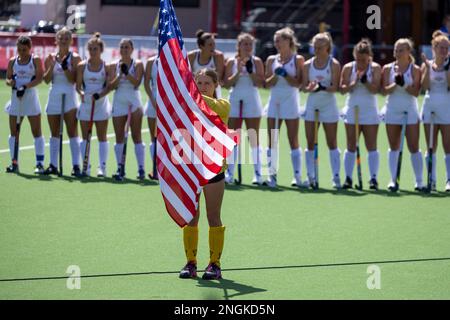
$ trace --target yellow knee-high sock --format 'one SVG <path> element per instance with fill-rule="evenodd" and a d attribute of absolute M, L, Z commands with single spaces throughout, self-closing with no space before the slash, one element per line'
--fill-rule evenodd
<path fill-rule="evenodd" d="M 193 227 L 191 226 L 187 226 L 183 228 L 183 238 L 185 251 L 187 259 L 188 262 L 192 262 L 196 264 L 197 264 L 197 260 L 196 258 L 197 254 L 198 242 L 198 226 Z"/>
<path fill-rule="evenodd" d="M 220 259 L 222 254 L 224 243 L 224 236 L 225 226 L 220 226 L 222 227 L 210 227 L 209 232 L 209 236 L 210 258 L 210 263 L 213 263 L 220 267 Z"/>

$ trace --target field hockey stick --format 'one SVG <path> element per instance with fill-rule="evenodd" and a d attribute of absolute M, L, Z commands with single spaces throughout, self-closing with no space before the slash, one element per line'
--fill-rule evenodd
<path fill-rule="evenodd" d="M 131 118 L 131 111 L 132 107 L 130 104 L 128 107 L 127 121 L 126 122 L 124 136 L 124 142 L 122 156 L 120 166 L 120 173 L 121 177 L 124 177 L 125 175 L 125 167 L 126 161 L 127 145 L 128 135 L 130 126 Z"/>
<path fill-rule="evenodd" d="M 355 123 L 356 143 L 356 160 L 357 168 L 358 184 L 354 187 L 358 190 L 362 190 L 363 188 L 362 176 L 361 167 L 361 160 L 359 144 L 359 138 L 360 134 L 359 127 L 359 106 L 355 106 L 354 113 L 355 111 Z"/>
<path fill-rule="evenodd" d="M 63 132 L 64 120 L 65 108 L 65 104 L 66 94 L 62 94 L 62 99 L 61 110 L 60 119 L 59 138 L 59 171 L 58 175 L 61 177 L 63 174 Z"/>
<path fill-rule="evenodd" d="M 18 103 L 19 101 L 18 108 L 18 113 L 16 117 L 16 132 L 15 139 L 13 156 L 12 163 L 14 166 L 18 167 L 19 144 L 19 140 L 21 125 L 21 115 L 22 105 L 23 103 L 22 98 L 18 98 Z"/>
<path fill-rule="evenodd" d="M 243 117 L 242 119 L 243 113 L 243 100 L 239 100 L 239 125 L 238 129 L 239 131 L 239 138 L 240 144 L 236 146 L 238 154 L 238 179 L 234 181 L 237 185 L 241 185 L 242 181 L 242 156 L 241 152 L 242 138 L 242 131 Z"/>
<path fill-rule="evenodd" d="M 90 119 L 88 127 L 88 131 L 86 143 L 85 153 L 83 162 L 83 166 L 82 175 L 85 176 L 87 175 L 88 166 L 89 162 L 90 150 L 90 146 L 92 134 L 92 129 L 94 121 L 95 100 L 92 96 L 91 110 Z"/>
<path fill-rule="evenodd" d="M 319 119 L 319 110 L 317 109 L 315 110 L 314 131 L 314 172 L 315 176 L 313 184 L 313 189 L 318 189 L 319 187 L 319 160 L 318 139 Z"/>
<path fill-rule="evenodd" d="M 401 170 L 402 158 L 404 143 L 406 133 L 406 129 L 408 117 L 408 113 L 404 111 L 404 118 L 402 126 L 401 136 L 400 149 L 397 165 L 397 169 L 395 185 L 395 191 L 399 191 L 400 176 Z"/>
<path fill-rule="evenodd" d="M 428 159 L 427 168 L 428 173 L 427 182 L 427 192 L 430 193 L 432 189 L 432 180 L 433 160 L 433 146 L 434 140 L 433 142 L 434 136 L 434 119 L 435 113 L 431 112 L 430 128 L 429 139 Z"/>

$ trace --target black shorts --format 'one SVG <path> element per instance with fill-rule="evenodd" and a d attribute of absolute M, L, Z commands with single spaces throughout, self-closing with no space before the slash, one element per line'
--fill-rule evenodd
<path fill-rule="evenodd" d="M 225 179 L 225 174 L 223 173 L 225 172 L 221 173 L 210 180 L 209 180 L 208 184 L 212 184 L 220 182 Z"/>

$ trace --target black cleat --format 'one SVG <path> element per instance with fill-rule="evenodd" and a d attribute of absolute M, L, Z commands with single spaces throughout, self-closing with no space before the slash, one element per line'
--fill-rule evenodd
<path fill-rule="evenodd" d="M 181 271 L 180 270 L 179 278 L 185 279 L 196 278 L 197 276 L 197 267 L 195 263 L 190 262 L 189 261 Z"/>
<path fill-rule="evenodd" d="M 137 179 L 141 181 L 145 180 L 145 170 L 141 169 L 139 169 Z"/>
<path fill-rule="evenodd" d="M 215 280 L 222 279 L 221 272 L 221 268 L 215 264 L 214 263 L 210 263 L 212 264 L 209 264 L 204 273 L 202 277 L 203 280 Z"/>
<path fill-rule="evenodd" d="M 46 175 L 57 175 L 59 174 L 58 170 L 54 165 L 50 164 L 48 168 L 45 170 L 43 174 Z"/>
<path fill-rule="evenodd" d="M 17 164 L 12 164 L 6 168 L 6 173 L 17 173 L 19 172 L 19 168 Z"/>
<path fill-rule="evenodd" d="M 115 174 L 111 175 L 113 176 L 111 177 L 117 181 L 122 181 L 124 180 L 124 176 L 122 175 L 121 170 L 122 169 L 118 168 Z"/>
<path fill-rule="evenodd" d="M 34 172 L 34 173 L 39 175 L 43 175 L 45 171 L 43 165 L 39 163 L 40 164 L 36 165 Z"/>
<path fill-rule="evenodd" d="M 388 186 L 388 190 L 394 193 L 398 191 L 399 189 L 399 188 L 398 184 L 397 184 L 393 182 L 391 182 Z"/>
<path fill-rule="evenodd" d="M 372 178 L 369 182 L 369 188 L 372 190 L 378 190 L 378 183 L 376 179 L 374 178 Z"/>
<path fill-rule="evenodd" d="M 79 165 L 74 165 L 71 173 L 71 176 L 76 177 L 80 177 L 81 175 L 81 171 Z"/>
<path fill-rule="evenodd" d="M 351 178 L 350 177 L 346 177 L 345 183 L 344 184 L 342 188 L 345 189 L 352 189 L 353 185 L 353 182 Z"/>

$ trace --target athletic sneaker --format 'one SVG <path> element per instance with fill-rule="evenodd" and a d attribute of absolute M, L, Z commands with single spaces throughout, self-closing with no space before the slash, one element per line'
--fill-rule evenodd
<path fill-rule="evenodd" d="M 18 165 L 16 164 L 12 164 L 6 168 L 6 173 L 18 173 L 19 171 Z"/>
<path fill-rule="evenodd" d="M 270 188 L 276 188 L 277 186 L 277 176 L 275 175 L 270 175 L 266 183 Z"/>
<path fill-rule="evenodd" d="M 142 181 L 143 180 L 145 179 L 145 170 L 141 169 L 139 169 L 137 179 Z"/>
<path fill-rule="evenodd" d="M 344 184 L 342 188 L 345 189 L 352 189 L 353 187 L 353 182 L 351 178 L 347 176 Z"/>
<path fill-rule="evenodd" d="M 337 189 L 341 189 L 342 188 L 340 180 L 340 177 L 339 176 L 335 176 L 333 179 L 332 184 L 333 188 Z"/>
<path fill-rule="evenodd" d="M 314 190 L 317 190 L 318 189 L 318 185 L 314 178 L 310 177 L 308 177 L 309 187 Z"/>
<path fill-rule="evenodd" d="M 424 191 L 425 188 L 424 187 L 422 183 L 416 183 L 415 185 L 415 189 L 413 190 L 418 191 L 420 191 L 418 192 Z"/>
<path fill-rule="evenodd" d="M 57 175 L 59 174 L 58 170 L 54 165 L 50 164 L 48 168 L 44 171 L 44 175 Z"/>
<path fill-rule="evenodd" d="M 263 183 L 262 176 L 258 174 L 255 174 L 253 179 L 252 182 L 253 185 L 263 185 Z"/>
<path fill-rule="evenodd" d="M 97 177 L 104 178 L 102 177 L 106 177 L 106 168 L 101 168 L 100 166 L 97 170 Z"/>
<path fill-rule="evenodd" d="M 221 268 L 215 264 L 214 263 L 210 263 L 207 267 L 202 277 L 203 280 L 213 280 L 222 279 L 221 272 Z"/>
<path fill-rule="evenodd" d="M 446 192 L 450 192 L 450 179 L 449 179 L 446 184 L 445 190 Z"/>
<path fill-rule="evenodd" d="M 179 277 L 180 278 L 184 279 L 195 278 L 197 277 L 197 268 L 196 264 L 192 263 L 193 262 L 188 262 L 183 268 L 180 272 Z"/>
<path fill-rule="evenodd" d="M 302 181 L 300 176 L 295 176 L 292 181 L 291 184 L 291 186 L 295 187 L 304 188 L 308 188 L 310 184 L 309 181 Z"/>
<path fill-rule="evenodd" d="M 154 176 L 150 173 L 149 172 L 148 177 L 149 179 L 154 181 L 158 181 L 159 179 L 157 175 L 155 176 Z"/>
<path fill-rule="evenodd" d="M 374 178 L 372 178 L 369 182 L 369 186 L 371 187 L 368 187 L 372 190 L 378 190 L 378 183 L 376 179 Z"/>
<path fill-rule="evenodd" d="M 124 176 L 122 176 L 121 171 L 121 170 L 122 169 L 118 168 L 115 174 L 111 175 L 113 176 L 111 177 L 117 181 L 123 181 Z"/>
<path fill-rule="evenodd" d="M 74 165 L 71 173 L 71 176 L 78 177 L 82 176 L 81 175 L 81 171 L 79 165 Z"/>
<path fill-rule="evenodd" d="M 44 170 L 45 172 L 43 165 L 39 163 L 40 164 L 36 165 L 34 172 L 35 174 L 39 174 L 40 175 L 44 174 Z"/>
<path fill-rule="evenodd" d="M 387 187 L 389 191 L 393 192 L 397 192 L 399 188 L 398 187 L 395 182 L 391 181 L 388 185 L 388 187 Z"/>

